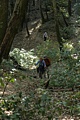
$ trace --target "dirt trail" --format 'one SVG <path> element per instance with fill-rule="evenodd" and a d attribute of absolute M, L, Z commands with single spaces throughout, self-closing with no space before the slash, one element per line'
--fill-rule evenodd
<path fill-rule="evenodd" d="M 18 48 L 21 49 L 22 48 L 26 50 L 30 50 L 34 48 L 35 49 L 38 45 L 43 44 L 43 35 L 44 31 L 47 31 L 48 33 L 49 39 L 53 40 L 54 42 L 56 40 L 56 36 L 54 30 L 54 25 L 52 25 L 53 21 L 46 22 L 45 24 L 42 24 L 40 19 L 35 19 L 37 20 L 30 21 L 28 24 L 29 31 L 30 35 L 30 37 L 27 36 L 27 32 L 25 26 L 22 31 L 17 34 L 14 39 L 12 46 L 12 51 L 14 48 Z M 54 35 L 53 33 L 54 31 Z"/>
<path fill-rule="evenodd" d="M 22 28 L 24 29 L 16 35 L 14 41 L 13 42 L 12 49 L 15 48 L 21 48 L 19 49 L 24 48 L 25 50 L 29 50 L 33 48 L 34 47 L 35 47 L 40 43 L 41 39 L 39 36 L 41 35 L 38 34 L 38 30 L 41 24 L 40 20 L 36 20 L 34 21 L 30 23 L 29 22 L 29 27 L 30 37 L 27 36 L 27 33 L 26 28 Z"/>

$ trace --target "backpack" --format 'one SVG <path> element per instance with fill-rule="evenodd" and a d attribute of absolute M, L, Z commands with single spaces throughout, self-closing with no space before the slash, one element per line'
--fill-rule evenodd
<path fill-rule="evenodd" d="M 46 67 L 49 67 L 51 64 L 51 62 L 49 58 L 45 58 L 44 60 L 46 64 Z"/>

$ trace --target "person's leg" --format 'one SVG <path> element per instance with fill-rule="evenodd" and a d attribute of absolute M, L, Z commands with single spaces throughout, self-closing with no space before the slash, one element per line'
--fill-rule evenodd
<path fill-rule="evenodd" d="M 45 74 L 45 70 L 43 66 L 41 67 L 40 67 L 39 72 L 39 76 L 42 80 L 43 75 Z"/>
<path fill-rule="evenodd" d="M 42 71 L 39 71 L 39 78 L 43 79 L 42 78 Z"/>
<path fill-rule="evenodd" d="M 39 66 L 37 69 L 37 73 L 39 73 Z"/>
<path fill-rule="evenodd" d="M 47 67 L 47 76 L 49 79 L 49 67 Z"/>
<path fill-rule="evenodd" d="M 46 41 L 46 37 L 44 37 L 44 41 Z"/>

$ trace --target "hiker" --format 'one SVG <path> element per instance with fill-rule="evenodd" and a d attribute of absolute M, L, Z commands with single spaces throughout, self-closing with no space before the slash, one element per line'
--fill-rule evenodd
<path fill-rule="evenodd" d="M 48 37 L 47 32 L 44 32 L 43 37 L 44 41 L 46 41 Z"/>
<path fill-rule="evenodd" d="M 47 76 L 49 79 L 49 67 L 51 64 L 51 63 L 50 59 L 46 56 L 44 56 L 44 60 L 46 64 L 46 71 L 47 75 L 44 76 L 46 77 Z"/>
<path fill-rule="evenodd" d="M 42 80 L 42 74 L 44 74 L 46 66 L 46 64 L 42 57 L 41 57 L 39 61 L 38 59 L 38 62 L 34 65 L 39 65 L 37 68 L 37 73 L 39 73 L 39 76 Z"/>

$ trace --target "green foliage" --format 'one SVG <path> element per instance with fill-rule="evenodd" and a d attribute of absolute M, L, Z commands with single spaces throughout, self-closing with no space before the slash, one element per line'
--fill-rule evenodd
<path fill-rule="evenodd" d="M 65 50 L 62 54 L 62 58 L 61 61 L 57 61 L 60 57 L 60 55 L 59 50 L 55 50 L 55 46 L 54 44 L 54 49 L 51 46 L 51 49 L 50 48 L 51 44 L 52 45 L 51 41 L 47 41 L 47 42 L 37 48 L 38 55 L 43 55 L 45 54 L 51 58 L 54 59 L 55 63 L 53 62 L 51 70 L 51 77 L 49 86 L 58 88 L 57 90 L 60 88 L 64 88 L 64 92 L 59 92 L 61 91 L 55 92 L 54 93 L 55 88 L 52 93 L 48 90 L 47 90 L 40 88 L 36 88 L 33 92 L 29 92 L 29 94 L 28 95 L 24 95 L 22 91 L 16 95 L 8 96 L 4 99 L 5 98 L 1 98 L 0 103 L 0 118 L 2 119 L 9 120 L 24 120 L 28 119 L 31 120 L 35 120 L 35 118 L 39 120 L 40 119 L 46 119 L 50 120 L 55 119 L 59 119 L 59 116 L 63 115 L 64 113 L 64 116 L 66 111 L 68 115 L 73 116 L 78 116 L 80 112 L 80 105 L 78 101 L 79 101 L 80 97 L 80 93 L 78 92 L 77 91 L 74 95 L 73 92 L 65 92 L 65 89 L 74 88 L 75 90 L 75 87 L 80 85 L 80 73 L 79 69 L 80 67 L 80 63 L 79 48 L 78 48 L 74 50 L 72 44 L 70 43 L 65 44 L 64 46 Z M 11 82 L 14 82 L 13 77 L 10 77 L 8 73 L 7 75 L 5 72 L 5 76 L 7 76 L 7 80 L 11 80 Z M 18 77 L 22 79 L 25 79 L 25 76 L 22 76 L 18 74 Z M 44 81 L 40 81 L 41 86 L 45 85 L 44 84 Z M 29 78 L 32 80 L 29 82 L 33 81 L 33 78 Z M 49 49 L 50 49 L 50 51 L 48 51 Z M 47 47 L 42 47 L 45 46 Z M 46 49 L 43 49 L 44 48 Z"/>
<path fill-rule="evenodd" d="M 0 86 L 3 86 L 4 88 L 4 84 L 3 79 L 4 78 L 0 77 Z"/>
<path fill-rule="evenodd" d="M 69 43 L 65 43 L 64 46 L 64 52 L 60 53 L 58 49 L 56 49 L 56 45 L 54 45 L 53 46 L 52 41 L 47 41 L 41 46 L 42 45 L 38 46 L 38 47 L 36 51 L 38 56 L 42 55 L 46 55 L 50 57 L 53 62 L 50 73 L 51 77 L 49 86 L 53 88 L 54 88 L 52 93 L 50 90 L 46 90 L 41 88 L 35 88 L 33 92 L 29 92 L 29 94 L 25 95 L 24 95 L 22 91 L 18 94 L 10 96 L 7 96 L 5 99 L 1 98 L 0 103 L 0 118 L 2 119 L 9 120 L 24 120 L 28 119 L 31 120 L 35 120 L 35 118 L 39 120 L 40 119 L 46 119 L 50 120 L 55 119 L 59 119 L 59 115 L 60 116 L 64 114 L 65 116 L 65 112 L 69 115 L 72 117 L 74 114 L 74 116 L 78 116 L 80 112 L 80 106 L 79 101 L 80 97 L 80 93 L 78 92 L 72 93 L 74 92 L 65 91 L 65 89 L 73 88 L 74 89 L 79 86 L 80 86 L 80 69 L 79 71 L 80 65 L 80 55 L 79 57 L 80 52 L 80 48 L 78 47 L 77 46 L 74 50 L 73 44 Z M 4 74 L 7 78 L 5 79 L 12 81 L 10 82 L 14 82 L 13 77 L 8 74 Z M 26 77 L 21 75 L 22 74 L 17 74 L 18 78 L 23 79 L 27 78 Z M 62 92 L 59 91 L 54 93 L 55 87 L 57 91 L 60 88 L 64 88 L 64 91 Z M 40 83 L 38 87 L 40 87 L 44 85 L 44 81 L 38 81 L 38 83 Z M 30 75 L 29 79 L 31 83 L 33 80 L 33 79 Z M 13 51 L 14 55 L 12 56 L 16 56 L 16 52 L 15 54 Z M 59 62 L 59 58 L 61 57 L 61 59 Z M 32 54 L 33 53 L 29 54 L 28 55 L 28 56 Z M 37 58 L 36 56 L 35 60 Z M 34 53 L 33 56 L 34 58 Z M 35 85 L 35 80 L 34 83 Z M 1 78 L 2 80 L 2 77 Z M 18 56 L 19 54 L 17 56 Z"/>
<path fill-rule="evenodd" d="M 50 98 L 49 98 L 47 93 L 44 92 L 46 91 L 41 91 L 43 92 L 39 94 L 39 97 L 37 101 L 35 101 L 36 97 L 35 99 L 34 93 L 32 93 L 28 96 L 26 97 L 22 97 L 22 93 L 18 93 L 20 94 L 16 96 L 12 96 L 5 98 L 7 99 L 3 99 L 2 98 L 1 103 L 0 107 L 1 109 L 0 112 L 1 110 L 0 118 L 3 119 L 9 120 L 7 119 L 13 120 L 18 119 L 16 120 L 20 119 L 21 120 L 28 119 L 32 120 L 36 117 L 37 117 L 36 115 L 38 114 L 42 116 L 45 116 L 47 109 L 47 105 L 49 109 L 49 102 Z M 40 90 L 37 91 L 40 92 Z"/>
<path fill-rule="evenodd" d="M 76 15 L 80 15 L 80 3 L 76 3 L 74 6 L 75 12 Z"/>
<path fill-rule="evenodd" d="M 68 27 L 65 27 L 61 29 L 61 36 L 65 39 L 73 38 L 71 37 L 74 36 L 76 30 L 75 26 L 73 29 L 73 27 L 69 25 Z"/>
<path fill-rule="evenodd" d="M 53 118 L 57 119 L 58 117 L 59 116 L 60 116 L 66 112 L 71 115 L 79 115 L 80 111 L 80 104 L 78 102 L 80 96 L 79 92 L 74 95 L 71 93 L 65 92 L 53 93 L 54 95 L 54 97 L 49 92 L 44 90 L 40 88 L 36 89 L 35 93 L 31 92 L 28 96 L 24 97 L 23 96 L 21 91 L 19 94 L 10 96 L 6 98 L 5 99 L 1 98 L 0 111 L 0 117 L 1 119 L 10 120 L 8 119 L 12 120 L 16 120 L 14 119 L 21 120 L 29 119 L 31 120 L 35 120 L 35 118 L 40 119 L 44 118 L 43 119 L 47 118 L 48 120 L 52 120 Z M 58 98 L 60 99 L 57 99 Z"/>
<path fill-rule="evenodd" d="M 76 87 L 80 87 L 80 50 L 79 45 L 80 47 L 80 42 L 79 40 L 78 45 L 75 50 L 73 47 L 73 44 L 69 43 L 65 43 L 64 46 L 64 52 L 61 53 L 59 52 L 58 43 L 54 41 L 48 40 L 47 41 L 37 47 L 36 51 L 33 50 L 29 51 L 22 49 L 15 48 L 11 53 L 10 51 L 10 56 L 13 56 L 18 63 L 20 65 L 25 68 L 28 68 L 32 66 L 38 57 L 46 55 L 47 56 L 51 58 L 52 62 L 50 74 L 51 77 L 49 86 L 53 88 L 54 88 L 52 93 L 49 89 L 46 90 L 38 87 L 42 87 L 44 85 L 44 81 L 38 81 L 37 87 L 36 89 L 29 83 L 29 93 L 25 94 L 24 95 L 23 90 L 18 93 L 14 94 L 10 96 L 0 97 L 0 119 L 7 120 L 43 120 L 47 119 L 50 120 L 54 120 L 52 119 L 58 120 L 61 115 L 65 116 L 65 114 L 67 118 L 67 115 L 72 117 L 75 116 L 80 116 L 80 102 L 79 104 L 80 98 L 80 94 L 79 90 L 78 93 Z M 25 79 L 26 81 L 26 76 L 23 75 L 19 73 L 15 72 L 11 70 L 13 63 L 12 61 L 7 61 L 3 60 L 3 65 L 6 65 L 7 69 L 6 71 L 0 70 L 0 76 L 1 74 L 0 81 L 0 86 L 4 88 L 4 93 L 6 90 L 7 86 L 9 82 L 14 83 L 15 81 L 14 77 L 17 75 L 18 79 L 22 80 Z M 71 38 L 75 32 L 75 28 L 74 26 L 74 31 L 72 26 L 71 26 L 64 28 L 61 30 L 61 34 L 63 38 L 64 39 Z M 66 8 L 64 7 L 68 2 L 64 0 L 60 0 L 60 1 L 57 0 L 58 5 L 59 5 L 62 12 L 66 13 Z M 37 79 L 34 81 L 32 76 L 28 76 L 29 81 L 34 83 L 34 87 L 37 80 Z M 75 89 L 75 92 L 73 92 L 65 91 L 66 87 L 69 91 L 69 87 Z M 63 92 L 61 92 L 59 88 L 64 88 Z M 20 89 L 20 84 L 16 84 L 17 88 L 19 87 Z M 80 20 L 78 18 L 77 22 L 79 25 Z M 79 12 L 79 7 L 75 10 Z M 36 52 L 37 56 L 34 55 L 34 52 Z M 57 92 L 54 92 L 56 87 Z M 80 36 L 78 36 L 78 39 L 80 39 Z M 30 92 L 30 87 L 32 92 Z"/>
<path fill-rule="evenodd" d="M 43 43 L 43 44 L 38 46 L 36 51 L 38 56 L 41 57 L 39 56 L 44 56 L 45 55 L 54 60 L 55 61 L 59 59 L 59 54 L 60 56 L 59 51 L 59 50 L 60 49 L 56 48 L 58 43 L 56 42 L 55 41 L 55 45 L 52 41 L 48 40 L 47 41 Z"/>
<path fill-rule="evenodd" d="M 27 52 L 26 50 L 22 49 L 21 50 L 17 48 L 15 48 L 11 53 L 10 51 L 10 56 L 15 58 L 15 59 L 18 63 L 18 64 L 24 68 L 28 68 L 32 65 L 33 65 L 34 62 L 37 57 L 37 56 L 34 55 L 34 50 L 32 48 L 32 50 Z"/>
<path fill-rule="evenodd" d="M 79 71 L 80 66 L 80 62 L 79 58 L 80 59 L 79 55 L 79 51 L 73 50 L 71 49 L 73 49 L 71 45 L 70 46 L 70 47 L 65 49 L 65 50 L 62 54 L 62 61 L 59 61 L 54 64 L 52 68 L 52 76 L 51 83 L 50 81 L 51 86 L 57 87 L 70 88 L 75 88 L 75 87 L 80 85 L 80 69 Z"/>
<path fill-rule="evenodd" d="M 13 76 L 13 72 L 11 70 L 10 73 L 9 73 L 5 71 L 1 70 L 2 77 L 0 77 L 0 87 L 3 88 L 2 95 L 3 97 L 4 95 L 4 94 L 6 91 L 7 87 L 9 83 L 14 83 L 15 81 L 14 77 Z"/>

